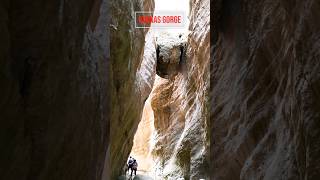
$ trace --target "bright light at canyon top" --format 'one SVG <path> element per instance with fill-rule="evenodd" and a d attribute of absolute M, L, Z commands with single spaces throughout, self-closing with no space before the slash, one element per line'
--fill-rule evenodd
<path fill-rule="evenodd" d="M 186 11 L 187 16 L 189 12 L 189 0 L 155 0 L 155 11 Z"/>
<path fill-rule="evenodd" d="M 187 17 L 185 26 L 181 29 L 182 28 L 173 28 L 157 29 L 157 31 L 176 32 L 186 31 L 188 30 L 189 22 L 188 15 L 189 17 L 189 0 L 155 0 L 155 12 L 168 11 L 173 12 L 177 11 L 178 12 L 184 12 Z"/>

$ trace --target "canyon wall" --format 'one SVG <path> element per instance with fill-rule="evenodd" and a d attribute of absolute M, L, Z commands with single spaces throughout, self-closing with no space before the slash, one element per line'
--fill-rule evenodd
<path fill-rule="evenodd" d="M 152 154 L 153 145 L 154 125 L 154 116 L 153 111 L 151 105 L 150 99 L 149 97 L 145 103 L 145 105 L 143 111 L 142 117 L 135 135 L 134 138 L 134 142 L 130 155 L 136 159 L 138 163 L 139 171 L 150 172 L 153 170 L 154 166 L 154 160 Z"/>
<path fill-rule="evenodd" d="M 108 168 L 111 172 L 111 179 L 116 179 L 120 174 L 124 172 L 123 169 L 132 147 L 134 135 L 136 131 L 141 118 L 144 102 L 150 93 L 152 85 L 152 78 L 142 79 L 141 73 L 153 74 L 155 73 L 148 73 L 148 71 L 153 69 L 148 68 L 142 63 L 144 51 L 145 40 L 145 36 L 149 29 L 139 29 L 135 28 L 134 15 L 134 11 L 147 11 L 152 12 L 154 8 L 154 4 L 153 0 L 110 0 L 110 7 L 112 18 L 110 25 L 110 33 L 111 37 L 110 41 L 111 45 L 110 50 L 111 65 L 110 70 L 111 82 L 109 87 L 111 98 L 112 110 L 110 118 L 111 120 L 110 143 L 109 152 L 110 152 L 109 161 L 110 167 Z"/>
<path fill-rule="evenodd" d="M 268 0 L 256 1 L 252 0 L 246 1 L 217 0 L 212 2 L 213 12 L 213 27 L 212 48 L 213 57 L 211 67 L 211 144 L 213 168 L 212 173 L 212 180 L 232 180 L 239 179 L 248 180 L 262 179 L 266 180 L 283 179 L 318 179 L 320 175 L 320 121 L 319 117 L 320 109 L 320 60 L 320 46 L 319 1 L 315 0 L 297 1 Z"/>
<path fill-rule="evenodd" d="M 68 180 L 72 179 L 83 180 L 100 180 L 104 165 L 105 157 L 108 145 L 109 124 L 107 117 L 109 108 L 107 95 L 108 59 L 108 16 L 106 0 L 87 1 L 83 0 L 59 1 L 55 0 L 39 1 L 2 0 L 0 4 L 0 35 L 1 39 L 0 52 L 0 117 L 1 121 L 0 132 L 0 178 L 8 180 Z"/>
<path fill-rule="evenodd" d="M 151 97 L 151 103 L 154 113 L 154 125 L 157 133 L 155 145 L 153 153 L 159 164 L 161 173 L 157 174 L 164 179 L 177 179 L 181 178 L 190 179 L 208 179 L 209 154 L 208 123 L 209 118 L 208 107 L 209 72 L 210 52 L 210 19 L 209 0 L 196 0 L 191 2 L 189 34 L 184 34 L 179 38 L 177 34 L 175 39 L 169 36 L 164 38 L 157 38 L 157 71 L 158 76 L 155 82 Z M 162 67 L 158 68 L 159 63 Z M 185 38 L 186 42 L 182 39 Z"/>
<path fill-rule="evenodd" d="M 136 76 L 153 69 L 147 68 L 141 63 L 145 36 L 147 29 L 135 29 L 133 21 L 134 11 L 144 10 L 153 12 L 154 4 L 153 0 L 117 1 L 96 0 L 88 2 L 82 1 L 49 1 L 43 2 L 11 1 L 5 0 L 0 3 L 1 22 L 0 26 L 2 42 L 0 48 L 0 68 L 1 98 L 0 102 L 2 123 L 0 136 L 2 145 L 1 152 L 1 161 L 0 176 L 5 179 L 101 179 L 102 173 L 104 179 L 114 178 L 120 172 L 131 149 L 134 134 L 140 120 L 144 101 L 151 90 L 154 73 L 149 73 L 149 79 L 139 81 Z M 137 87 L 139 83 L 146 87 L 143 91 Z M 113 141 L 109 142 L 109 129 L 111 125 L 112 130 L 110 135 Z M 112 47 L 108 47 L 110 34 Z M 113 17 L 110 23 L 108 17 Z"/>
<path fill-rule="evenodd" d="M 155 36 L 154 32 L 151 28 L 147 33 L 145 39 L 145 43 L 143 57 L 141 64 L 136 74 L 136 85 L 139 89 L 141 94 L 141 99 L 144 103 L 143 111 L 142 116 L 135 134 L 134 135 L 134 141 L 132 149 L 130 154 L 139 162 L 139 171 L 143 171 L 147 172 L 152 170 L 153 165 L 153 158 L 151 154 L 152 148 L 152 138 L 154 131 L 154 118 L 153 111 L 151 105 L 150 98 L 154 83 L 156 75 L 156 51 Z"/>

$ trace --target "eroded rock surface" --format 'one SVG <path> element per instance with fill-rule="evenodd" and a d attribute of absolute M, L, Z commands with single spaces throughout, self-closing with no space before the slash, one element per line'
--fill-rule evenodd
<path fill-rule="evenodd" d="M 208 179 L 209 141 L 207 131 L 208 126 L 207 122 L 209 117 L 208 110 L 209 66 L 210 39 L 209 0 L 191 1 L 190 25 L 189 29 L 191 32 L 187 39 L 186 54 L 185 61 L 182 61 L 180 69 L 172 68 L 171 78 L 165 78 L 157 77 L 153 88 L 151 104 L 154 111 L 154 123 L 157 134 L 156 142 L 153 153 L 159 162 L 163 179 L 177 179 L 181 178 L 190 179 Z M 160 48 L 160 52 L 163 56 L 163 62 L 169 61 L 174 64 L 181 62 L 180 57 L 179 46 L 171 46 L 167 48 L 171 44 L 167 43 L 166 48 Z M 175 43 L 180 43 L 178 35 Z M 160 72 L 169 72 L 165 69 Z"/>
<path fill-rule="evenodd" d="M 1 147 L 0 152 L 0 178 L 8 180 L 68 180 L 72 179 L 83 180 L 100 180 L 102 173 L 106 153 L 108 146 L 108 136 L 109 126 L 107 118 L 108 102 L 106 97 L 107 87 L 108 40 L 107 21 L 108 14 L 106 0 L 87 1 L 83 0 L 75 1 L 59 1 L 55 0 L 39 1 L 31 1 L 5 0 L 0 2 L 0 75 L 0 117 L 1 121 L 0 132 Z"/>
<path fill-rule="evenodd" d="M 110 1 L 112 20 L 110 25 L 111 33 L 111 45 L 110 49 L 112 62 L 111 67 L 112 80 L 110 88 L 111 90 L 111 101 L 112 105 L 111 124 L 110 139 L 111 137 L 110 152 L 110 161 L 111 179 L 115 179 L 121 174 L 132 147 L 134 135 L 137 129 L 139 121 L 140 121 L 144 102 L 148 95 L 147 91 L 143 91 L 141 87 L 146 87 L 147 85 L 142 83 L 149 83 L 148 78 L 147 80 L 141 79 L 138 72 L 142 63 L 143 57 L 145 38 L 148 29 L 139 29 L 135 28 L 134 18 L 134 11 L 147 11 L 152 12 L 154 8 L 154 4 L 153 0 L 112 0 Z"/>
<path fill-rule="evenodd" d="M 136 74 L 136 78 L 135 83 L 136 81 L 136 86 L 140 89 L 141 99 L 144 103 L 148 97 L 152 90 L 156 74 L 156 40 L 155 33 L 152 29 L 147 32 L 145 39 L 145 43 L 142 62 L 141 63 Z"/>
<path fill-rule="evenodd" d="M 320 5 L 318 0 L 292 1 L 271 0 L 253 1 L 225 1 L 213 1 L 214 14 L 213 29 L 215 31 L 213 39 L 213 56 L 211 90 L 211 118 L 212 160 L 214 167 L 212 174 L 212 180 L 259 179 L 269 180 L 280 179 L 318 179 L 320 175 L 319 165 L 320 157 L 320 123 L 319 116 L 320 110 L 319 101 L 320 73 L 320 50 L 319 37 L 320 27 L 319 20 L 320 16 L 319 11 Z"/>

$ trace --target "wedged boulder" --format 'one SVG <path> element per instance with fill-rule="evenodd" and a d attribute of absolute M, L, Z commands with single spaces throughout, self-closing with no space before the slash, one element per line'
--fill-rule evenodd
<path fill-rule="evenodd" d="M 182 64 L 186 59 L 185 55 L 186 53 L 186 49 L 187 35 L 183 33 L 179 34 L 163 32 L 156 37 L 156 57 L 157 59 L 156 72 L 160 77 L 169 79 L 177 75 L 181 68 Z"/>

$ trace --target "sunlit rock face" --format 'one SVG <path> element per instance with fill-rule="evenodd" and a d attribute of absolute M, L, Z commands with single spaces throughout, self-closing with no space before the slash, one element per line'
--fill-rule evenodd
<path fill-rule="evenodd" d="M 208 168 L 209 140 L 207 134 L 207 123 L 209 116 L 207 108 L 208 102 L 209 74 L 209 58 L 210 47 L 209 2 L 208 0 L 194 1 L 191 4 L 191 11 L 190 15 L 191 19 L 189 30 L 191 31 L 186 42 L 186 56 L 184 61 L 180 65 L 180 69 L 174 69 L 174 73 L 170 73 L 171 78 L 164 78 L 158 77 L 155 82 L 152 94 L 151 101 L 152 108 L 154 112 L 154 124 L 157 135 L 153 154 L 159 163 L 161 175 L 163 179 L 177 179 L 181 178 L 190 179 L 209 179 L 207 174 Z M 160 53 L 165 57 L 161 60 L 170 59 L 170 63 L 179 63 L 180 58 L 179 46 L 170 46 L 166 45 L 165 48 L 160 48 Z M 180 43 L 178 34 L 176 40 L 176 44 Z M 165 69 L 160 72 L 168 72 Z"/>
<path fill-rule="evenodd" d="M 214 10 L 214 22 L 213 53 L 211 91 L 211 119 L 212 161 L 213 166 L 212 175 L 212 180 L 233 180 L 240 179 L 245 180 L 262 179 L 266 180 L 281 179 L 318 179 L 320 175 L 320 115 L 319 93 L 320 85 L 320 50 L 319 38 L 320 26 L 319 1 L 315 0 L 295 1 L 267 0 L 257 1 L 214 1 L 212 6 Z"/>
<path fill-rule="evenodd" d="M 153 112 L 151 106 L 149 97 L 152 90 L 156 74 L 156 53 L 154 32 L 151 30 L 146 33 L 145 42 L 143 58 L 139 68 L 136 74 L 136 86 L 139 90 L 141 96 L 140 100 L 145 103 L 144 104 L 142 115 L 138 128 L 134 136 L 134 141 L 132 149 L 130 154 L 138 161 L 139 166 L 139 170 L 146 171 L 151 171 L 153 164 L 153 159 L 151 155 L 151 139 L 154 131 Z"/>
<path fill-rule="evenodd" d="M 35 1 L 2 0 L 0 4 L 0 37 L 1 41 L 0 50 L 0 117 L 1 121 L 0 132 L 1 149 L 0 154 L 0 179 L 13 180 L 69 180 L 73 179 L 82 180 L 101 180 L 105 157 L 108 146 L 108 138 L 109 126 L 107 117 L 110 107 L 107 106 L 108 100 L 106 96 L 107 92 L 109 52 L 108 43 L 108 21 L 107 0 L 88 1 L 84 0 L 70 1 L 59 1 L 55 0 Z"/>
<path fill-rule="evenodd" d="M 145 102 L 151 92 L 155 78 L 156 74 L 156 41 L 155 34 L 153 30 L 151 30 L 147 32 L 145 39 L 145 43 L 142 62 L 141 63 L 136 74 L 136 78 L 135 83 L 136 83 L 136 87 L 138 87 L 141 95 L 141 101 Z"/>
<path fill-rule="evenodd" d="M 112 106 L 111 115 L 111 125 L 110 138 L 111 142 L 109 150 L 110 150 L 109 170 L 111 171 L 111 179 L 116 179 L 118 175 L 120 175 L 132 148 L 134 135 L 137 129 L 142 113 L 144 102 L 148 95 L 147 91 L 142 92 L 141 87 L 149 86 L 142 83 L 149 83 L 148 80 L 141 80 L 138 72 L 142 65 L 145 41 L 145 36 L 148 30 L 149 29 L 139 29 L 135 28 L 134 13 L 136 11 L 147 11 L 152 12 L 154 8 L 154 4 L 153 0 L 110 0 L 110 7 L 112 19 L 110 25 L 111 39 L 110 54 L 112 63 L 110 69 L 111 72 L 112 82 L 109 88 L 111 92 L 111 102 Z"/>
<path fill-rule="evenodd" d="M 142 117 L 139 124 L 138 128 L 134 136 L 134 141 L 132 149 L 130 155 L 136 159 L 139 165 L 139 171 L 143 171 L 148 172 L 152 170 L 153 164 L 153 159 L 151 154 L 152 148 L 152 137 L 154 130 L 154 118 L 153 111 L 151 107 L 150 98 L 150 94 L 152 90 L 156 74 L 156 57 L 155 38 L 153 30 L 147 32 L 145 39 L 145 42 L 143 58 L 139 68 L 136 74 L 136 85 L 139 89 L 141 94 L 141 101 L 145 103 L 143 109 Z"/>
<path fill-rule="evenodd" d="M 152 169 L 154 165 L 153 157 L 151 153 L 152 151 L 153 146 L 153 142 L 154 124 L 154 116 L 152 108 L 150 103 L 150 99 L 148 99 L 145 104 L 143 111 L 142 117 L 140 122 L 136 133 L 134 139 L 134 143 L 130 155 L 136 159 L 138 163 L 139 171 L 149 172 L 153 170 Z"/>

